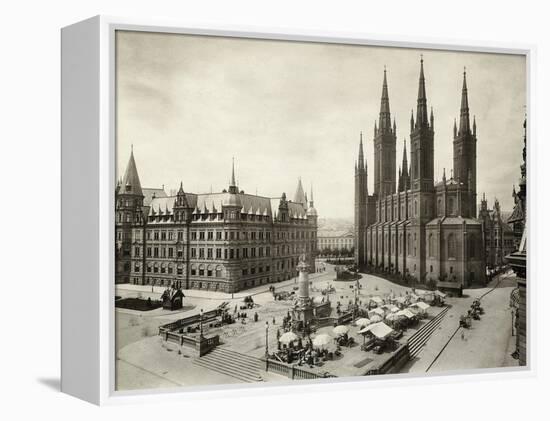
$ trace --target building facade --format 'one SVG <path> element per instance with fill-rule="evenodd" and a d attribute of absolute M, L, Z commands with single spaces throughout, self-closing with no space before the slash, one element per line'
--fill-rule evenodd
<path fill-rule="evenodd" d="M 354 236 L 353 232 L 347 231 L 318 231 L 318 239 L 317 248 L 322 254 L 325 250 L 336 251 L 345 251 L 352 252 L 354 245 Z"/>
<path fill-rule="evenodd" d="M 163 189 L 142 189 L 132 151 L 123 179 L 117 184 L 115 201 L 116 205 L 115 241 L 116 247 L 116 282 L 146 285 L 175 286 L 187 289 L 233 292 L 252 287 L 289 279 L 297 275 L 296 268 L 301 254 L 305 254 L 307 261 L 313 271 L 317 240 L 317 212 L 314 206 L 312 191 L 309 204 L 300 181 L 293 201 L 287 199 L 286 194 L 273 198 L 248 194 L 237 188 L 233 167 L 230 185 L 220 193 L 198 194 L 185 192 L 182 183 L 175 196 L 168 196 Z"/>
<path fill-rule="evenodd" d="M 443 173 L 442 179 L 436 183 L 434 176 L 434 111 L 428 112 L 423 60 L 421 60 L 416 114 L 411 113 L 410 126 L 410 154 L 407 154 L 406 141 L 404 141 L 402 163 L 396 172 L 396 154 L 397 132 L 396 123 L 391 118 L 386 69 L 384 73 L 379 121 L 374 125 L 374 191 L 370 195 L 368 189 L 368 172 L 364 154 L 362 133 L 360 139 L 358 159 L 355 168 L 355 261 L 360 268 L 370 267 L 385 272 L 413 278 L 420 282 L 434 280 L 440 288 L 457 290 L 475 283 L 485 283 L 485 254 L 483 248 L 482 225 L 476 218 L 476 145 L 477 141 L 475 120 L 470 124 L 466 75 L 464 71 L 459 126 L 454 123 L 453 154 L 453 169 L 449 178 Z"/>
<path fill-rule="evenodd" d="M 500 205 L 498 199 L 495 199 L 493 209 L 489 209 L 484 194 L 480 206 L 478 218 L 482 224 L 486 256 L 486 264 L 488 269 L 494 269 L 502 266 L 506 264 L 505 256 L 516 250 L 515 243 L 515 237 L 513 229 L 505 220 L 505 218 L 501 211 Z"/>

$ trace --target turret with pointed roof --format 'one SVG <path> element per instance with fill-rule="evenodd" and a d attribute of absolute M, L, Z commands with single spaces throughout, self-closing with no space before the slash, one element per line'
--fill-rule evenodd
<path fill-rule="evenodd" d="M 139 196 L 143 196 L 141 185 L 137 169 L 132 148 L 130 156 L 123 179 L 121 189 L 124 194 L 130 194 Z"/>

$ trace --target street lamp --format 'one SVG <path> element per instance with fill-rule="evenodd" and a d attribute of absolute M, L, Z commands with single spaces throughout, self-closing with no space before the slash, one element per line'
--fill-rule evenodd
<path fill-rule="evenodd" d="M 266 359 L 267 359 L 269 355 L 268 346 L 268 333 L 269 325 L 268 321 L 266 321 L 265 326 L 266 337 L 265 338 L 265 353 Z"/>

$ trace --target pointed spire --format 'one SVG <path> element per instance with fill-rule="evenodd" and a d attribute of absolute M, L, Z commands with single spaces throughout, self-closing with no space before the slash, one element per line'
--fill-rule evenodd
<path fill-rule="evenodd" d="M 298 181 L 298 184 L 296 192 L 293 200 L 295 203 L 299 203 L 305 206 L 307 206 L 303 187 L 301 177 L 300 177 Z"/>
<path fill-rule="evenodd" d="M 434 120 L 433 111 L 433 107 L 430 107 L 430 126 L 433 130 L 434 126 Z"/>
<path fill-rule="evenodd" d="M 443 174 L 442 179 L 445 186 L 446 183 L 446 171 L 444 166 L 443 170 Z"/>
<path fill-rule="evenodd" d="M 473 131 L 473 135 L 476 136 L 477 127 L 476 124 L 476 119 L 474 114 L 473 121 L 473 125 L 472 129 Z"/>
<path fill-rule="evenodd" d="M 414 129 L 414 112 L 411 108 L 410 128 L 411 133 Z"/>
<path fill-rule="evenodd" d="M 379 119 L 379 129 L 383 132 L 389 132 L 391 128 L 391 116 L 390 111 L 388 90 L 387 83 L 386 69 L 384 65 L 383 85 L 382 90 L 381 103 Z"/>
<path fill-rule="evenodd" d="M 402 163 L 403 161 L 402 167 L 404 170 L 408 170 L 407 155 L 406 143 L 406 139 L 404 137 L 403 146 L 403 156 Z"/>
<path fill-rule="evenodd" d="M 467 86 L 466 77 L 466 69 L 464 66 L 463 79 L 463 83 L 461 103 L 460 113 L 460 117 L 459 134 L 461 135 L 470 133 L 469 109 L 468 102 Z"/>
<path fill-rule="evenodd" d="M 310 207 L 314 207 L 314 200 L 313 191 L 312 182 L 310 185 Z"/>
<path fill-rule="evenodd" d="M 230 185 L 232 186 L 236 186 L 235 177 L 235 173 L 234 156 L 232 159 L 232 172 Z"/>
<path fill-rule="evenodd" d="M 396 121 L 394 116 L 393 123 L 393 134 L 396 135 Z"/>
<path fill-rule="evenodd" d="M 122 189 L 123 193 L 128 194 L 132 194 L 136 195 L 143 196 L 143 194 L 135 161 L 133 151 L 133 145 L 132 147 L 130 156 L 123 179 L 122 184 Z"/>
<path fill-rule="evenodd" d="M 419 82 L 417 105 L 416 126 L 419 127 L 426 127 L 428 124 L 427 103 L 425 86 L 425 82 L 423 62 L 423 56 L 421 55 L 420 71 Z"/>
<path fill-rule="evenodd" d="M 365 168 L 364 163 L 363 141 L 362 138 L 362 130 L 360 133 L 360 143 L 359 148 L 358 167 L 356 167 L 360 170 L 362 170 Z"/>

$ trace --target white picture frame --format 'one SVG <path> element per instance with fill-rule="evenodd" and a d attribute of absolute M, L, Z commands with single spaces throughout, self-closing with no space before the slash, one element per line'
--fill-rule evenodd
<path fill-rule="evenodd" d="M 327 388 L 375 387 L 405 384 L 409 385 L 498 378 L 513 378 L 531 376 L 536 372 L 536 357 L 531 335 L 528 334 L 529 364 L 512 370 L 488 369 L 425 377 L 398 375 L 306 381 L 281 384 L 253 384 L 132 392 L 117 392 L 114 387 L 114 254 L 115 125 L 114 104 L 114 34 L 116 30 L 126 30 L 334 43 L 420 48 L 525 55 L 527 66 L 527 107 L 532 104 L 535 46 L 472 42 L 466 45 L 456 40 L 446 40 L 391 38 L 367 34 L 289 30 L 222 25 L 218 26 L 143 19 L 134 19 L 97 16 L 62 29 L 62 313 L 62 391 L 98 405 L 154 401 L 239 397 L 270 392 L 279 394 L 300 391 L 315 391 Z M 536 312 L 532 282 L 528 289 L 528 332 L 533 332 L 533 316 Z M 532 135 L 528 134 L 529 157 L 533 152 Z M 530 128 L 532 115 L 528 112 L 527 118 Z"/>

